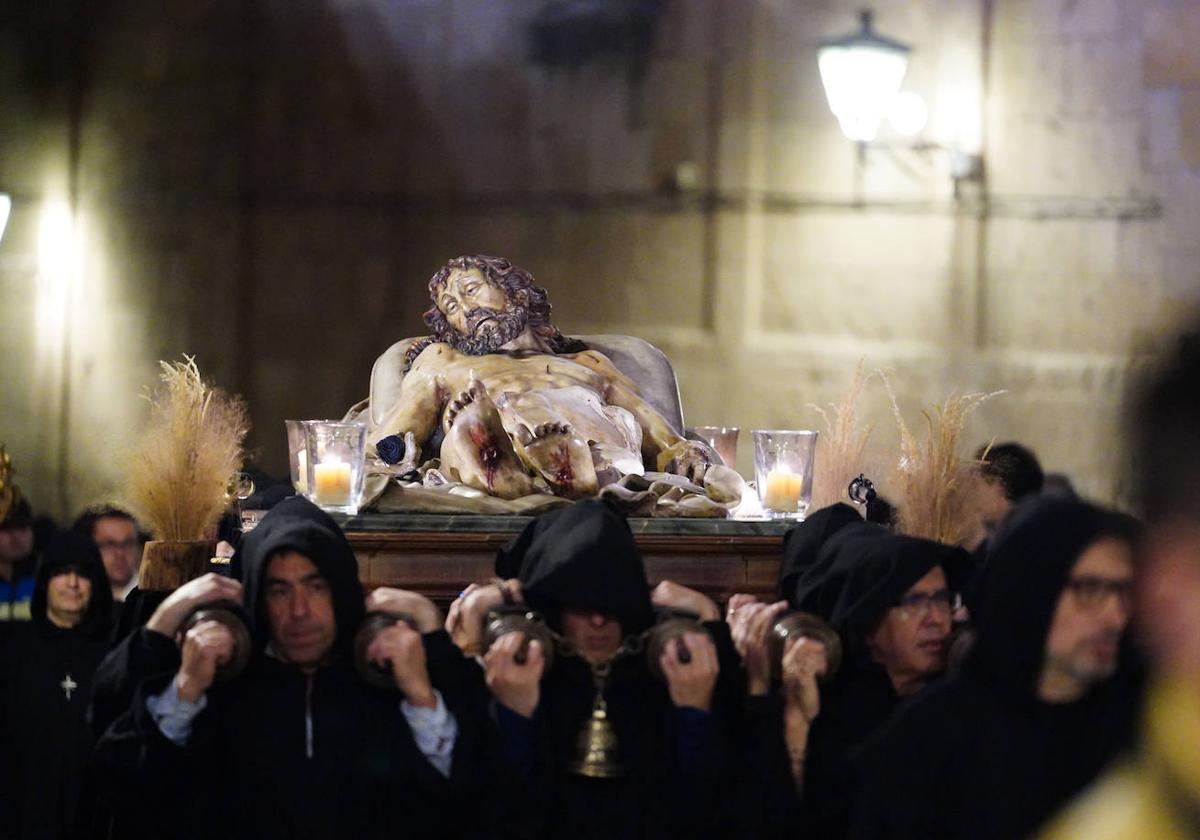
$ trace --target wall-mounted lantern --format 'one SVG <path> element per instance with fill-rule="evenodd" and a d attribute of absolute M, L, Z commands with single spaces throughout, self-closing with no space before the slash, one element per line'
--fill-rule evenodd
<path fill-rule="evenodd" d="M 11 197 L 5 193 L 0 193 L 0 241 L 2 241 L 10 214 L 12 205 Z"/>
<path fill-rule="evenodd" d="M 916 92 L 899 90 L 906 74 L 912 47 L 877 33 L 873 27 L 873 12 L 865 10 L 859 13 L 860 25 L 858 32 L 821 42 L 818 51 L 818 63 L 822 82 L 829 105 L 844 135 L 858 145 L 860 167 L 865 163 L 868 149 L 881 145 L 875 139 L 882 123 L 886 118 L 895 134 L 910 138 L 909 142 L 881 144 L 890 151 L 906 149 L 924 154 L 946 154 L 955 196 L 959 197 L 961 183 L 965 181 L 983 182 L 983 164 L 981 154 L 964 148 L 956 141 L 948 144 L 918 137 L 924 128 L 929 115 L 924 101 Z"/>
<path fill-rule="evenodd" d="M 860 14 L 860 29 L 853 34 L 822 42 L 818 50 L 818 61 L 822 82 L 829 105 L 846 137 L 859 143 L 868 143 L 874 140 L 881 122 L 888 116 L 906 73 L 911 48 L 903 43 L 881 36 L 873 30 L 871 11 L 863 10 Z"/>

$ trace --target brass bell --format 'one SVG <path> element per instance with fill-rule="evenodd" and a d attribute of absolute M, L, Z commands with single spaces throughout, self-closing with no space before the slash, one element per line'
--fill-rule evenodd
<path fill-rule="evenodd" d="M 624 775 L 624 769 L 620 760 L 617 737 L 611 722 L 608 718 L 606 704 L 602 695 L 598 695 L 594 704 L 592 713 L 577 737 L 576 748 L 576 756 L 568 765 L 569 772 L 591 778 L 618 778 Z"/>
<path fill-rule="evenodd" d="M 541 615 L 518 604 L 498 607 L 488 611 L 484 621 L 484 653 L 503 636 L 511 632 L 522 632 L 525 636 L 525 640 L 514 656 L 516 663 L 521 665 L 525 664 L 529 642 L 536 639 L 542 647 L 545 665 L 545 672 L 549 672 L 553 661 L 555 647 L 553 635 Z"/>
<path fill-rule="evenodd" d="M 380 666 L 367 659 L 367 651 L 373 641 L 381 631 L 402 621 L 416 630 L 416 624 L 412 617 L 405 613 L 386 611 L 372 611 L 367 614 L 359 627 L 354 640 L 354 663 L 359 675 L 369 684 L 378 688 L 395 690 L 396 686 L 390 666 Z"/>
<path fill-rule="evenodd" d="M 204 621 L 215 621 L 225 626 L 233 636 L 234 646 L 230 659 L 217 668 L 213 682 L 219 684 L 233 679 L 244 671 L 249 662 L 252 644 L 246 624 L 242 617 L 241 607 L 233 601 L 218 601 L 199 606 L 186 616 L 179 628 L 178 637 L 181 643 L 188 630 Z"/>
<path fill-rule="evenodd" d="M 772 626 L 768 641 L 773 672 L 776 678 L 781 677 L 783 656 L 789 640 L 793 638 L 808 638 L 822 643 L 825 647 L 827 664 L 825 672 L 819 679 L 823 684 L 831 681 L 839 669 L 842 658 L 842 644 L 838 635 L 824 620 L 810 613 L 790 611 L 781 615 Z"/>

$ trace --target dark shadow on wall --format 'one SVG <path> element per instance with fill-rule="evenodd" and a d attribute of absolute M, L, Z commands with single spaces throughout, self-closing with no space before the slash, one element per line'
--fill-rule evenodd
<path fill-rule="evenodd" d="M 82 75 L 81 148 L 76 170 L 84 207 L 101 229 L 113 275 L 146 325 L 150 355 L 167 360 L 194 353 L 206 377 L 248 399 L 253 426 L 248 445 L 257 462 L 272 473 L 286 474 L 285 418 L 337 416 L 366 393 L 372 360 L 393 340 L 418 330 L 425 301 L 424 280 L 446 255 L 428 253 L 429 230 L 419 217 L 395 213 L 381 198 L 420 189 L 455 190 L 457 181 L 438 123 L 428 115 L 430 91 L 415 81 L 408 63 L 413 47 L 390 36 L 437 31 L 436 20 L 407 20 L 425 8 L 417 4 L 350 4 L 222 0 L 206 3 L 108 2 L 61 24 L 80 34 L 88 49 Z M 56 87 L 72 81 L 44 73 L 29 82 Z"/>

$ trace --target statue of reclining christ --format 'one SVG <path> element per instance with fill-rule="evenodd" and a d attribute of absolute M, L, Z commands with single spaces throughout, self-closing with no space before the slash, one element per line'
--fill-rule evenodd
<path fill-rule="evenodd" d="M 709 466 L 722 462 L 705 443 L 685 439 L 640 395 L 636 385 L 604 355 L 563 334 L 551 324 L 547 294 L 529 273 L 500 257 L 464 256 L 450 260 L 428 282 L 433 305 L 423 316 L 433 335 L 414 343 L 404 359 L 407 366 L 396 405 L 370 412 L 383 420 L 372 427 L 369 440 L 381 458 L 401 453 L 397 473 L 415 469 L 439 425 L 444 436 L 440 448 L 440 470 L 449 478 L 507 500 L 545 491 L 569 498 L 584 498 L 629 473 L 641 474 L 645 468 L 676 473 L 700 485 Z"/>

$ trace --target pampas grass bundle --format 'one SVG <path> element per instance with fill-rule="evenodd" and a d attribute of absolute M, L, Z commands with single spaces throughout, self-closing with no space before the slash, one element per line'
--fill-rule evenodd
<path fill-rule="evenodd" d="M 924 443 L 919 442 L 902 418 L 897 401 L 886 376 L 880 372 L 892 404 L 900 435 L 901 454 L 888 486 L 898 494 L 898 531 L 948 544 L 960 544 L 970 532 L 970 516 L 978 473 L 976 461 L 962 461 L 958 454 L 958 442 L 969 414 L 986 400 L 1002 392 L 968 394 L 948 397 L 944 403 L 930 407 L 922 412 L 927 424 L 927 435 Z"/>
<path fill-rule="evenodd" d="M 810 510 L 818 510 L 840 501 L 847 502 L 847 488 L 851 481 L 861 473 L 869 472 L 864 460 L 867 446 L 873 427 L 861 428 L 857 414 L 858 400 L 869 376 L 864 374 L 864 360 L 860 360 L 851 383 L 836 405 L 830 405 L 831 414 L 819 406 L 811 405 L 821 416 L 827 429 L 818 437 L 813 475 L 813 488 Z"/>
<path fill-rule="evenodd" d="M 161 362 L 161 385 L 147 397 L 151 406 L 149 421 L 130 458 L 126 489 L 129 505 L 159 541 L 199 541 L 218 520 L 228 504 L 228 489 L 232 478 L 240 471 L 244 457 L 243 442 L 250 426 L 244 401 L 204 382 L 192 356 L 179 363 Z"/>

